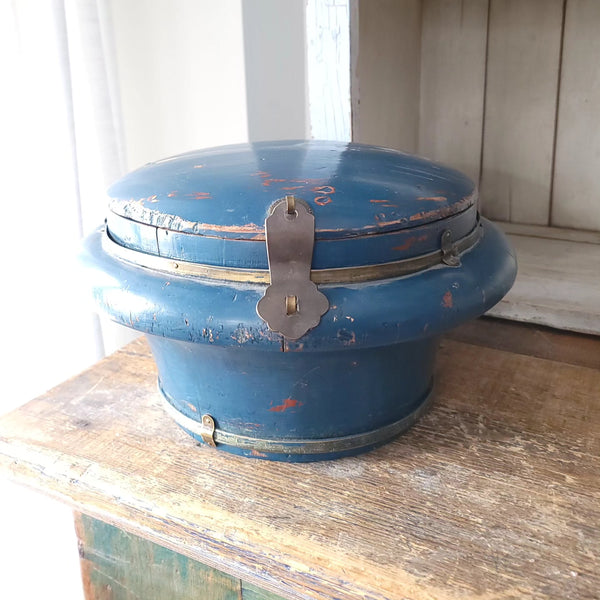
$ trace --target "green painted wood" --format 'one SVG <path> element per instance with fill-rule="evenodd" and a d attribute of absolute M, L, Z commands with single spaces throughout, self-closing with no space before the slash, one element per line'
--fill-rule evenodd
<path fill-rule="evenodd" d="M 280 598 L 249 585 L 242 597 L 242 582 L 238 579 L 139 537 L 85 515 L 77 514 L 76 519 L 83 583 L 86 600 L 239 600 L 274 600 Z"/>
<path fill-rule="evenodd" d="M 242 596 L 243 600 L 282 600 L 281 596 L 262 589 L 257 587 L 253 585 L 242 581 L 241 583 L 242 587 Z"/>

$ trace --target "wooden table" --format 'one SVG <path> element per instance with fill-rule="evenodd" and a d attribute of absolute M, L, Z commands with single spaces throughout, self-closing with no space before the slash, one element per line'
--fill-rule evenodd
<path fill-rule="evenodd" d="M 145 341 L 139 340 L 0 420 L 0 473 L 70 504 L 75 509 L 85 590 L 87 599 L 285 598 L 369 599 L 522 598 L 599 598 L 600 588 L 600 339 L 481 319 L 444 338 L 439 358 L 437 399 L 433 409 L 409 432 L 391 444 L 361 457 L 305 465 L 272 463 L 238 458 L 196 444 L 163 413 L 157 396 L 154 366 Z"/>

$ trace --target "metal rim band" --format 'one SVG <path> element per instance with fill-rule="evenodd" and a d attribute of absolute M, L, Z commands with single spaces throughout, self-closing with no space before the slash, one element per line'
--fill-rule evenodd
<path fill-rule="evenodd" d="M 448 249 L 440 250 L 407 259 L 379 264 L 311 270 L 311 280 L 317 284 L 356 283 L 396 277 L 411 274 L 443 263 L 453 266 L 458 266 L 457 257 L 477 243 L 484 232 L 479 220 L 473 230 L 465 236 L 451 243 L 451 256 L 455 258 L 453 262 L 448 261 Z M 221 267 L 158 256 L 125 247 L 112 240 L 105 227 L 102 237 L 102 247 L 107 254 L 134 265 L 176 275 L 189 276 L 229 282 L 270 284 L 270 271 L 266 269 L 252 269 Z"/>
<path fill-rule="evenodd" d="M 215 441 L 212 445 L 220 444 L 263 453 L 305 455 L 312 455 L 336 453 L 374 446 L 392 439 L 412 426 L 430 407 L 433 402 L 433 386 L 431 386 L 424 400 L 412 413 L 401 419 L 377 429 L 358 434 L 334 438 L 312 439 L 287 439 L 277 440 L 256 438 L 232 433 L 217 429 L 212 430 L 204 427 L 202 423 L 186 416 L 179 412 L 171 403 L 159 382 L 158 386 L 165 410 L 179 426 L 204 440 L 208 437 Z"/>

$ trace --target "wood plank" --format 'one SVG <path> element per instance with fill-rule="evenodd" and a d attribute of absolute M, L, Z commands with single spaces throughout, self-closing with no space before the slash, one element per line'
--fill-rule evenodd
<path fill-rule="evenodd" d="M 140 339 L 81 375 L 0 420 L 0 472 L 21 483 L 36 487 L 88 514 L 286 598 L 367 598 L 371 600 L 477 598 L 594 598 L 600 585 L 600 436 L 599 370 L 448 340 L 444 341 L 439 355 L 437 397 L 434 409 L 404 436 L 378 450 L 356 458 L 302 465 L 248 460 L 198 446 L 163 414 L 155 385 L 156 372 L 145 343 Z"/>
<path fill-rule="evenodd" d="M 505 233 L 515 235 L 530 237 L 536 237 L 546 239 L 553 239 L 583 243 L 600 244 L 600 232 L 576 230 L 566 228 L 526 225 L 514 223 L 500 222 L 497 223 Z"/>
<path fill-rule="evenodd" d="M 468 0 L 461 2 L 450 0 L 423 0 L 421 51 L 420 104 L 418 153 L 451 166 L 469 175 L 475 182 L 479 182 L 482 143 L 488 8 L 488 0 Z"/>
<path fill-rule="evenodd" d="M 563 8 L 563 0 L 491 0 L 489 32 L 481 191 L 483 213 L 492 218 L 505 221 L 547 225 L 549 220 L 555 122 Z"/>
<path fill-rule="evenodd" d="M 354 23 L 353 29 L 358 32 L 358 48 L 353 52 L 352 105 L 352 133 L 353 141 L 385 146 L 413 153 L 417 151 L 418 139 L 421 5 L 420 0 L 371 0 L 358 3 L 358 23 Z"/>
<path fill-rule="evenodd" d="M 551 223 L 557 226 L 596 230 L 600 230 L 600 195 L 598 181 L 600 170 L 600 128 L 597 123 L 600 111 L 600 3 L 596 0 L 568 0 L 566 10 L 559 104 L 555 171 Z"/>
<path fill-rule="evenodd" d="M 138 536 L 127 533 L 113 526 L 76 512 L 75 521 L 81 565 L 85 600 L 197 600 L 241 600 L 241 581 L 175 552 L 171 551 Z"/>
<path fill-rule="evenodd" d="M 494 318 L 483 317 L 466 323 L 448 333 L 447 337 L 453 340 L 502 350 L 596 369 L 600 369 L 600 337 L 580 334 L 510 321 Z"/>
<path fill-rule="evenodd" d="M 517 278 L 513 287 L 500 303 L 489 311 L 488 315 L 543 325 L 588 334 L 600 335 L 600 286 L 599 281 L 600 245 L 591 243 L 581 243 L 556 239 L 547 239 L 510 234 L 509 238 L 517 254 L 518 268 Z"/>

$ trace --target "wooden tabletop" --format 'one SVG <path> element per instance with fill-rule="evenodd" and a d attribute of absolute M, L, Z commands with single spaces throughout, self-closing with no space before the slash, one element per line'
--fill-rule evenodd
<path fill-rule="evenodd" d="M 463 333 L 472 343 L 444 338 L 438 362 L 437 400 L 433 408 L 414 428 L 393 443 L 361 457 L 311 464 L 283 464 L 240 458 L 197 445 L 162 412 L 156 390 L 155 369 L 145 341 L 138 340 L 77 377 L 0 419 L 0 473 L 62 500 L 78 510 L 288 598 L 366 599 L 525 598 L 598 598 L 600 587 L 600 373 L 600 339 L 583 338 L 573 346 L 573 337 L 524 329 L 514 333 L 488 337 Z M 511 337 L 525 341 L 508 352 Z"/>

